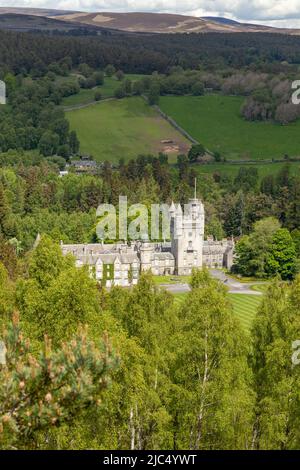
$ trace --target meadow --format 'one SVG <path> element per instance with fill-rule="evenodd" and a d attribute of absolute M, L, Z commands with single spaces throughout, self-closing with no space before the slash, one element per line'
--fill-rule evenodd
<path fill-rule="evenodd" d="M 89 103 L 94 101 L 95 94 L 98 90 L 101 94 L 102 99 L 106 99 L 114 96 L 114 92 L 120 85 L 120 81 L 118 81 L 116 77 L 105 77 L 103 85 L 90 89 L 80 89 L 79 93 L 75 95 L 72 95 L 63 99 L 62 104 L 64 107 L 68 107 L 85 104 Z M 132 74 L 126 74 L 124 79 L 128 79 L 133 82 L 143 77 L 142 75 Z"/>
<path fill-rule="evenodd" d="M 178 153 L 187 153 L 191 145 L 188 141 L 140 97 L 135 97 L 119 100 L 104 101 L 89 107 L 73 110 L 66 113 L 71 129 L 76 130 L 81 143 L 80 151 L 90 155 L 99 162 L 107 160 L 116 163 L 122 158 L 126 160 L 136 157 L 140 154 L 157 154 L 168 150 L 171 161 L 175 161 Z M 172 141 L 172 149 L 163 142 L 168 140 Z"/>
<path fill-rule="evenodd" d="M 220 175 L 230 177 L 235 177 L 238 173 L 241 166 L 248 168 L 255 167 L 258 172 L 258 177 L 260 181 L 264 176 L 267 176 L 269 174 L 278 174 L 281 169 L 287 164 L 285 163 L 269 163 L 245 164 L 215 163 L 209 164 L 200 164 L 193 165 L 193 169 L 197 172 L 198 175 L 211 174 L 219 173 Z M 300 177 L 300 162 L 289 162 L 291 174 L 298 174 Z"/>
<path fill-rule="evenodd" d="M 233 307 L 233 313 L 236 318 L 240 321 L 242 326 L 246 332 L 250 331 L 255 315 L 257 311 L 262 300 L 262 296 L 257 295 L 237 294 L 228 294 L 228 295 Z M 179 306 L 184 299 L 187 295 L 187 293 L 181 293 L 179 294 L 175 294 L 175 303 Z"/>
<path fill-rule="evenodd" d="M 198 97 L 190 96 L 182 96 L 178 97 L 170 96 L 161 97 L 160 104 L 161 109 L 172 118 L 192 136 L 204 145 L 208 150 L 220 152 L 221 156 L 234 160 L 260 160 L 275 158 L 283 158 L 286 154 L 291 157 L 300 156 L 300 120 L 285 126 L 268 122 L 250 122 L 243 119 L 239 112 L 245 98 L 241 97 L 212 94 Z"/>

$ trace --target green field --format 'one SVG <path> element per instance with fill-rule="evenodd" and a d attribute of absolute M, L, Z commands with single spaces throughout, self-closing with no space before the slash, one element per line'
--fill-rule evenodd
<path fill-rule="evenodd" d="M 70 96 L 63 99 L 62 104 L 65 107 L 73 106 L 90 103 L 90 102 L 94 101 L 94 97 L 97 90 L 102 94 L 102 99 L 107 99 L 105 98 L 113 97 L 116 89 L 120 86 L 120 82 L 114 77 L 105 77 L 104 84 L 95 88 L 91 89 L 81 89 L 79 93 L 75 95 Z M 132 81 L 136 81 L 144 76 L 133 74 L 128 74 L 124 76 L 126 79 L 130 79 Z"/>
<path fill-rule="evenodd" d="M 232 302 L 234 315 L 241 321 L 241 323 L 245 330 L 249 331 L 251 327 L 254 318 L 260 304 L 262 300 L 262 296 L 254 295 L 248 294 L 250 295 L 242 294 L 228 294 Z"/>
<path fill-rule="evenodd" d="M 262 163 L 254 164 L 248 164 L 239 165 L 241 164 L 217 163 L 213 163 L 211 164 L 203 164 L 193 165 L 193 169 L 200 175 L 218 173 L 223 176 L 234 177 L 237 175 L 241 166 L 248 168 L 255 167 L 258 171 L 258 176 L 259 180 L 266 176 L 270 174 L 276 175 L 287 163 L 270 163 L 260 164 Z M 300 177 L 300 162 L 291 162 L 289 163 L 291 174 L 297 175 L 297 173 Z"/>
<path fill-rule="evenodd" d="M 233 312 L 236 318 L 238 318 L 242 325 L 245 331 L 249 331 L 258 308 L 262 300 L 262 296 L 255 295 L 239 294 L 228 294 L 233 306 Z M 179 305 L 184 299 L 187 295 L 187 293 L 182 293 L 180 294 L 175 294 L 175 304 Z"/>
<path fill-rule="evenodd" d="M 278 124 L 246 121 L 240 115 L 240 109 L 244 99 L 243 97 L 224 96 L 215 94 L 198 97 L 188 96 L 175 97 L 171 96 L 162 97 L 160 101 L 160 107 L 167 114 L 176 120 L 178 124 L 204 145 L 211 151 L 219 151 L 221 155 L 229 159 L 246 160 L 252 159 L 259 160 L 274 158 L 282 158 L 286 153 L 290 156 L 300 156 L 300 120 L 284 127 Z"/>
<path fill-rule="evenodd" d="M 172 140 L 174 144 L 173 151 L 169 152 L 170 161 L 175 160 L 178 153 L 186 153 L 191 144 L 139 96 L 120 100 L 105 101 L 88 107 L 67 112 L 66 116 L 69 120 L 71 129 L 76 131 L 81 143 L 81 151 L 90 155 L 98 161 L 105 161 L 118 162 L 122 157 L 126 160 L 136 157 L 140 154 L 148 155 L 168 151 L 163 140 Z"/>

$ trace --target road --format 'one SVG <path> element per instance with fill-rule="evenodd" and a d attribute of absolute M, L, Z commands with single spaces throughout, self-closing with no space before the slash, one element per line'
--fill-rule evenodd
<path fill-rule="evenodd" d="M 257 285 L 259 283 L 257 282 L 242 283 L 228 275 L 223 272 L 223 271 L 215 269 L 210 269 L 210 274 L 215 278 L 219 280 L 227 286 L 229 290 L 229 293 L 236 294 L 258 295 L 262 295 L 262 292 L 256 291 L 249 288 L 253 285 Z M 189 284 L 180 282 L 177 284 L 161 284 L 161 287 L 163 287 L 168 291 L 174 294 L 187 293 L 190 289 Z"/>

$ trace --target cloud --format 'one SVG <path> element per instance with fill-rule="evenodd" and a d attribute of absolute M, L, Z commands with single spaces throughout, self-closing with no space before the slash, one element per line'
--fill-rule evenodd
<path fill-rule="evenodd" d="M 68 10 L 91 11 L 130 11 L 163 12 L 178 13 L 199 16 L 210 15 L 223 16 L 247 22 L 251 21 L 281 26 L 294 26 L 300 23 L 300 0 L 194 0 L 9 0 L 9 6 L 64 9 Z M 0 0 L 0 6 L 7 6 L 7 0 Z"/>

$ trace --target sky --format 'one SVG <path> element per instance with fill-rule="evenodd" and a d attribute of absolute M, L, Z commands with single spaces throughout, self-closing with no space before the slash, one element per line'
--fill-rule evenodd
<path fill-rule="evenodd" d="M 251 22 L 261 24 L 267 24 L 272 26 L 289 27 L 300 27 L 300 0 L 0 0 L 0 6 L 15 7 L 48 8 L 83 11 L 95 11 L 127 12 L 133 11 L 178 13 L 187 15 L 198 16 L 223 16 L 245 22 Z"/>

